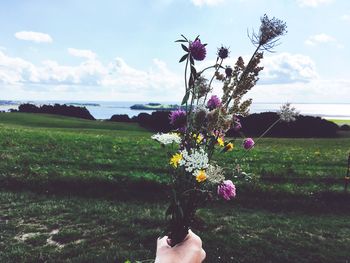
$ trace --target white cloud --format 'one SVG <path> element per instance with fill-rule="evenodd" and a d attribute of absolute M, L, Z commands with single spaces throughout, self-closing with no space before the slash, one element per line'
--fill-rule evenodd
<path fill-rule="evenodd" d="M 298 5 L 301 7 L 317 7 L 323 4 L 329 4 L 333 2 L 335 0 L 296 0 Z"/>
<path fill-rule="evenodd" d="M 319 34 L 310 36 L 306 41 L 305 39 L 305 44 L 310 46 L 314 46 L 321 43 L 335 43 L 338 41 L 333 37 L 324 33 Z"/>
<path fill-rule="evenodd" d="M 68 53 L 72 55 L 72 56 L 84 58 L 90 59 L 94 59 L 96 58 L 96 54 L 90 50 L 81 49 L 69 48 L 68 49 Z"/>
<path fill-rule="evenodd" d="M 210 6 L 214 6 L 224 2 L 226 0 L 191 0 L 192 3 L 196 6 L 202 6 L 206 5 Z"/>
<path fill-rule="evenodd" d="M 254 102 L 277 102 L 283 100 L 291 102 L 320 103 L 347 103 L 350 99 L 350 79 L 346 80 L 334 79 L 319 79 L 304 83 L 296 83 L 282 84 L 262 85 L 259 84 L 250 91 L 246 96 L 252 98 Z M 338 92 L 330 92 L 330 90 L 335 90 Z M 341 114 L 338 111 L 337 114 Z M 342 113 L 346 115 L 346 112 Z"/>
<path fill-rule="evenodd" d="M 299 54 L 279 53 L 280 54 L 266 56 L 262 62 L 264 69 L 260 76 L 259 84 L 281 84 L 302 82 L 306 83 L 318 78 L 318 74 L 316 70 L 315 64 L 311 58 L 307 56 Z"/>
<path fill-rule="evenodd" d="M 108 64 L 104 64 L 89 53 L 82 53 L 85 60 L 79 64 L 74 66 L 62 65 L 55 61 L 50 60 L 44 61 L 40 64 L 36 65 L 21 58 L 11 57 L 0 51 L 0 81 L 3 87 L 15 87 L 16 94 L 28 94 L 33 94 L 42 95 L 46 92 L 46 99 L 50 97 L 54 90 L 56 98 L 62 97 L 64 99 L 71 97 L 82 99 L 110 99 L 114 97 L 115 99 L 144 100 L 150 98 L 165 100 L 171 98 L 171 100 L 180 99 L 182 90 L 182 77 L 170 71 L 165 63 L 158 59 L 154 59 L 151 67 L 146 70 L 142 70 L 134 68 L 129 65 L 121 58 L 117 58 Z M 0 92 L 0 97 L 9 93 L 3 88 Z"/>
<path fill-rule="evenodd" d="M 21 40 L 32 41 L 38 43 L 49 43 L 53 42 L 53 40 L 50 35 L 43 33 L 39 32 L 27 31 L 19 31 L 21 32 L 16 32 L 15 35 L 16 38 Z"/>

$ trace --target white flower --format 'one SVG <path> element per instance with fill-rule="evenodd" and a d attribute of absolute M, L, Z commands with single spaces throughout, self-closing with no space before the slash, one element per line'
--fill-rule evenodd
<path fill-rule="evenodd" d="M 296 119 L 295 117 L 300 114 L 297 112 L 295 107 L 292 107 L 290 103 L 285 103 L 287 104 L 282 105 L 277 113 L 280 117 L 281 120 L 287 122 L 295 121 Z"/>
<path fill-rule="evenodd" d="M 181 166 L 185 166 L 185 170 L 188 172 L 192 172 L 198 170 L 205 169 L 208 167 L 208 163 L 209 161 L 207 153 L 202 149 L 198 149 L 200 150 L 195 150 L 190 154 L 188 154 L 187 150 L 182 150 L 181 153 L 183 158 L 180 160 L 179 165 Z"/>
<path fill-rule="evenodd" d="M 206 171 L 207 176 L 209 181 L 214 184 L 217 184 L 222 182 L 225 178 L 223 174 L 223 170 L 220 166 L 216 165 L 209 165 Z"/>
<path fill-rule="evenodd" d="M 154 134 L 151 138 L 158 141 L 160 143 L 165 145 L 170 144 L 174 142 L 178 144 L 182 143 L 181 142 L 181 139 L 179 135 L 175 133 L 166 133 L 164 134 L 160 133 L 156 133 L 158 134 Z"/>

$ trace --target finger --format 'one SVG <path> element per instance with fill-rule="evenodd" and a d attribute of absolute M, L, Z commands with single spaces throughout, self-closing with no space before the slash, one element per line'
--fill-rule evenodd
<path fill-rule="evenodd" d="M 189 241 L 194 244 L 195 244 L 200 247 L 202 247 L 202 241 L 199 236 L 194 233 L 190 230 L 189 231 Z"/>
<path fill-rule="evenodd" d="M 157 243 L 157 249 L 164 247 L 169 247 L 167 240 L 168 240 L 168 236 L 165 236 L 161 238 L 158 238 Z"/>
<path fill-rule="evenodd" d="M 206 253 L 202 248 L 201 253 L 201 259 L 203 262 L 206 257 Z"/>

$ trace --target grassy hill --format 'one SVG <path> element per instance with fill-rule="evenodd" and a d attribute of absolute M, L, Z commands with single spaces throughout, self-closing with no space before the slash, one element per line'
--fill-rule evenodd
<path fill-rule="evenodd" d="M 53 115 L 10 113 L 0 113 L 0 262 L 124 262 L 127 258 L 133 261 L 154 258 L 155 241 L 163 229 L 166 197 L 164 185 L 168 182 L 168 159 L 161 147 L 150 138 L 151 134 L 135 124 L 114 123 L 91 121 Z M 350 138 L 322 139 L 282 139 L 268 138 L 262 140 L 246 157 L 241 146 L 242 140 L 237 140 L 235 150 L 224 155 L 219 155 L 217 159 L 229 175 L 238 162 L 245 171 L 261 176 L 260 180 L 253 184 L 237 182 L 237 199 L 229 203 L 216 202 L 200 210 L 199 215 L 203 222 L 193 229 L 202 237 L 209 263 L 246 262 L 345 262 L 350 256 L 347 246 L 350 233 L 350 217 L 348 212 L 349 194 L 343 193 L 343 179 L 346 172 L 347 155 L 350 150 Z"/>

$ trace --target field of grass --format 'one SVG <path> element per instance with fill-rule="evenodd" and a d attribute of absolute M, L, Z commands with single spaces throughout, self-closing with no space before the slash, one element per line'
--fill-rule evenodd
<path fill-rule="evenodd" d="M 155 240 L 161 233 L 164 222 L 163 212 L 166 206 L 164 190 L 168 181 L 168 160 L 160 146 L 150 139 L 151 134 L 135 124 L 112 123 L 38 114 L 0 113 L 0 262 L 123 262 L 127 259 L 133 261 L 154 258 Z M 349 194 L 343 193 L 343 179 L 346 173 L 347 158 L 350 151 L 350 138 L 320 139 L 285 139 L 265 138 L 255 148 L 245 156 L 238 139 L 235 151 L 217 157 L 229 176 L 238 161 L 245 171 L 261 176 L 260 180 L 252 184 L 238 183 L 238 198 L 229 204 L 214 203 L 200 210 L 199 215 L 204 222 L 195 228 L 202 238 L 209 262 L 343 262 L 350 259 L 348 247 L 350 233 Z"/>
<path fill-rule="evenodd" d="M 350 125 L 350 120 L 347 120 L 343 119 L 345 120 L 339 119 L 326 119 L 333 122 L 339 125 L 343 125 L 345 124 Z"/>

